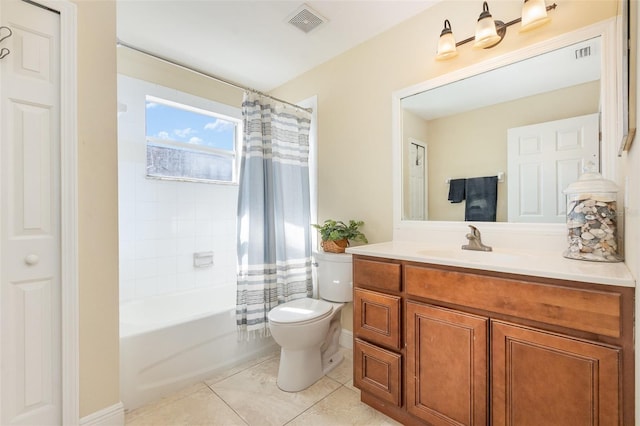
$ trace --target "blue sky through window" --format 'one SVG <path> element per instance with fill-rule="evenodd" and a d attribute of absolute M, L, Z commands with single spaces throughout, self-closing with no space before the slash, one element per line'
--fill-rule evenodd
<path fill-rule="evenodd" d="M 207 114 L 168 105 L 147 99 L 146 104 L 146 137 L 171 140 L 225 150 L 233 151 L 235 143 L 235 123 Z"/>

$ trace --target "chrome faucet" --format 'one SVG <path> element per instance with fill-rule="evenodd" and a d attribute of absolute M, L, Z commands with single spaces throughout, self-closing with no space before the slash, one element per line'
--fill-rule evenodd
<path fill-rule="evenodd" d="M 472 232 L 466 234 L 466 238 L 467 238 L 469 242 L 467 245 L 463 245 L 462 248 L 464 250 L 487 251 L 492 251 L 492 247 L 484 245 L 481 240 L 481 233 L 476 227 L 472 225 L 468 225 Z"/>

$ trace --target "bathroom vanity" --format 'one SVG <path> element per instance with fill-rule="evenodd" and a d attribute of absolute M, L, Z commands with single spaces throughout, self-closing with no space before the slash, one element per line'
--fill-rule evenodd
<path fill-rule="evenodd" d="M 560 67 L 543 66 L 536 62 L 563 49 L 591 43 L 605 58 L 623 50 L 613 18 L 427 80 L 392 93 L 393 242 L 347 248 L 353 256 L 354 304 L 354 383 L 361 391 L 361 400 L 404 424 L 449 425 L 634 425 L 634 311 L 635 281 L 624 263 L 589 262 L 564 258 L 567 231 L 565 214 L 556 208 L 562 196 L 555 191 L 566 186 L 553 171 L 547 175 L 548 186 L 536 177 L 530 181 L 547 190 L 523 190 L 511 154 L 518 153 L 521 145 L 509 144 L 509 129 L 568 118 L 563 107 L 557 116 L 535 117 L 528 105 L 522 104 L 522 113 L 509 114 L 528 123 L 508 123 L 507 115 L 485 110 L 482 116 L 493 119 L 491 127 L 479 119 L 479 111 L 473 108 L 473 120 L 462 117 L 475 94 L 491 86 L 490 98 L 498 100 L 494 85 L 471 82 L 497 72 L 504 81 L 515 82 L 524 72 L 510 73 L 511 64 L 523 65 L 539 81 L 552 81 L 560 76 Z M 461 250 L 468 223 L 447 196 L 449 177 L 491 176 L 507 169 L 498 197 L 504 204 L 496 222 L 481 222 L 491 252 Z M 602 176 L 615 181 L 619 175 L 616 141 L 622 138 L 620 107 L 624 95 L 618 82 L 625 66 L 617 60 L 595 60 L 597 78 L 589 81 L 596 94 L 593 110 L 574 115 L 599 112 L 602 135 L 597 162 Z M 463 105 L 452 117 L 443 100 L 460 100 Z M 518 200 L 544 193 L 552 195 L 544 202 L 524 203 Z M 458 81 L 468 89 L 456 94 L 442 94 Z M 458 128 L 469 129 L 472 122 L 483 122 L 483 129 L 458 134 Z M 509 214 L 526 203 L 530 208 L 527 214 Z M 488 159 L 476 159 L 479 152 L 492 152 Z M 543 68 L 551 71 L 548 79 L 539 77 Z M 542 204 L 555 207 L 548 217 Z M 557 171 L 540 165 L 538 170 Z M 484 128 L 498 129 L 492 135 Z M 538 145 L 529 146 L 537 154 Z M 619 193 L 617 204 L 624 205 Z M 461 153 L 472 153 L 463 159 Z"/>
<path fill-rule="evenodd" d="M 546 256 L 533 253 L 486 253 L 426 248 L 417 243 L 392 242 L 351 248 L 353 259 L 354 298 L 354 383 L 361 391 L 361 401 L 405 424 L 452 425 L 583 425 L 592 424 L 607 425 L 634 424 L 634 358 L 633 339 L 634 281 L 623 263 L 606 264 L 565 259 L 555 253 Z"/>

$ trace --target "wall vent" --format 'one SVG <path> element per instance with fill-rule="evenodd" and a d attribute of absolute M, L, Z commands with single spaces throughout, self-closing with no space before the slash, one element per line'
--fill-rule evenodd
<path fill-rule="evenodd" d="M 579 59 L 591 56 L 591 48 L 592 47 L 589 46 L 585 47 L 578 49 L 575 50 L 575 58 L 578 59 Z"/>
<path fill-rule="evenodd" d="M 304 3 L 303 5 L 290 15 L 287 22 L 289 23 L 302 31 L 308 33 L 316 29 L 320 26 L 328 21 L 327 19 Z"/>

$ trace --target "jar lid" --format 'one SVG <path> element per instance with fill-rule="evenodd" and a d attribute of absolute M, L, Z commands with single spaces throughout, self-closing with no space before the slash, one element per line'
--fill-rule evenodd
<path fill-rule="evenodd" d="M 597 172 L 586 172 L 579 177 L 578 181 L 572 183 L 562 192 L 566 194 L 575 193 L 586 193 L 591 192 L 595 193 L 618 192 L 619 188 L 613 181 L 603 178 L 601 174 Z"/>

